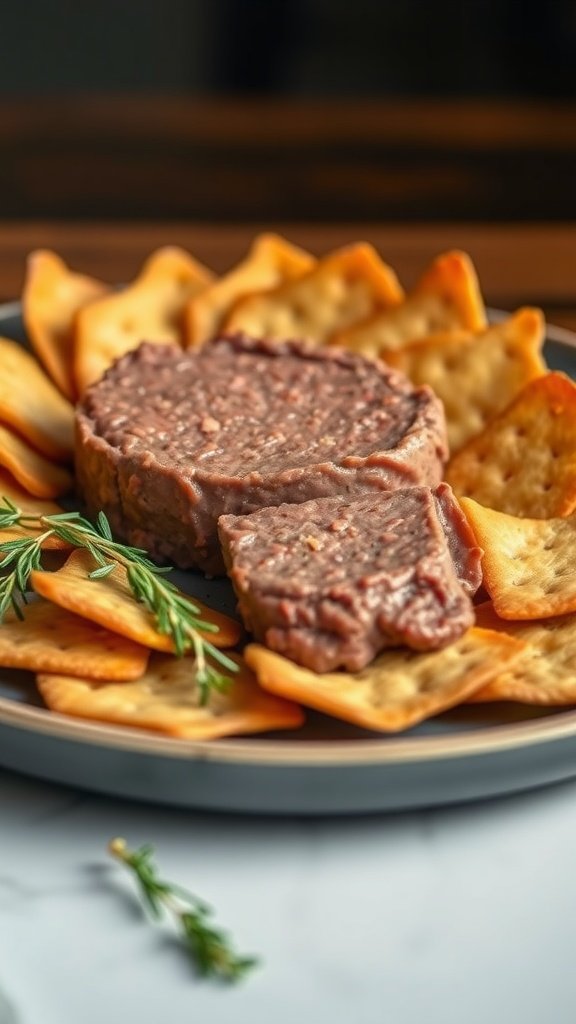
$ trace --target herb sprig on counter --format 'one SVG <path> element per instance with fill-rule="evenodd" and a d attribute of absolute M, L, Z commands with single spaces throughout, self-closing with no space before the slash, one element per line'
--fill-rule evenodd
<path fill-rule="evenodd" d="M 251 956 L 239 956 L 233 950 L 228 936 L 211 923 L 212 910 L 207 904 L 185 888 L 162 879 L 153 858 L 155 849 L 147 844 L 132 852 L 124 839 L 118 837 L 111 841 L 108 848 L 110 853 L 130 870 L 136 878 L 143 901 L 154 919 L 160 920 L 167 911 L 175 918 L 179 926 L 185 947 L 199 974 L 206 977 L 214 977 L 233 982 L 240 980 L 258 963 L 258 959 Z"/>
<path fill-rule="evenodd" d="M 201 634 L 217 632 L 218 626 L 202 620 L 199 607 L 183 596 L 165 576 L 171 569 L 155 565 L 144 550 L 114 541 L 109 523 L 104 513 L 100 512 L 95 526 L 76 511 L 40 516 L 28 514 L 5 496 L 0 501 L 0 530 L 17 529 L 22 530 L 22 537 L 0 543 L 0 566 L 4 573 L 0 578 L 0 622 L 10 607 L 23 619 L 31 571 L 41 568 L 42 544 L 50 537 L 56 537 L 91 554 L 97 567 L 87 575 L 92 579 L 101 579 L 110 574 L 118 563 L 126 569 L 128 583 L 136 601 L 140 602 L 154 617 L 157 630 L 173 639 L 175 653 L 180 656 L 192 650 L 196 659 L 196 680 L 202 705 L 206 704 L 212 691 L 224 692 L 232 682 L 229 673 L 238 672 L 237 665 Z M 42 532 L 35 536 L 26 535 L 29 529 Z"/>

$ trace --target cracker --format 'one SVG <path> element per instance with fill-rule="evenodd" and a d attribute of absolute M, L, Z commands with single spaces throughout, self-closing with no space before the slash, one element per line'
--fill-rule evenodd
<path fill-rule="evenodd" d="M 277 339 L 303 338 L 318 344 L 325 344 L 334 333 L 380 310 L 395 306 L 402 300 L 403 292 L 393 270 L 382 262 L 374 248 L 366 243 L 359 243 L 336 251 L 318 261 L 312 270 L 295 280 L 263 293 L 245 297 L 237 302 L 223 325 L 226 331 L 244 331 L 253 337 Z"/>
<path fill-rule="evenodd" d="M 482 331 L 486 326 L 486 316 L 477 276 L 471 260 L 464 252 L 452 251 L 437 257 L 424 273 L 413 292 L 400 305 L 370 317 L 347 330 L 340 331 L 332 338 L 332 343 L 369 356 L 386 356 L 386 352 L 398 350 L 406 344 L 437 333 L 455 330 Z"/>
<path fill-rule="evenodd" d="M 50 461 L 32 448 L 19 436 L 0 424 L 0 465 L 10 472 L 20 485 L 31 494 L 40 498 L 53 498 L 67 493 L 73 489 L 73 478 L 66 468 Z"/>
<path fill-rule="evenodd" d="M 576 507 L 576 385 L 561 373 L 548 373 L 527 385 L 507 409 L 497 416 L 478 437 L 469 442 L 450 462 L 445 476 L 458 497 L 470 497 L 483 505 L 516 516 L 528 516 L 534 518 L 551 518 L 569 515 Z"/>
<path fill-rule="evenodd" d="M 546 364 L 541 354 L 545 327 L 543 314 L 539 310 L 526 308 L 480 335 L 461 332 L 438 335 L 426 340 L 412 343 L 397 351 L 388 353 L 387 362 L 407 375 L 415 385 L 429 384 L 444 404 L 450 450 L 454 453 L 482 431 L 493 417 L 507 407 L 528 382 L 546 373 Z"/>
<path fill-rule="evenodd" d="M 484 585 L 493 602 L 496 613 L 503 619 L 526 620 L 551 617 L 576 611 L 576 574 L 574 570 L 574 551 L 576 543 L 576 512 L 567 518 L 539 519 L 520 518 L 486 508 L 471 499 L 463 498 L 460 503 L 479 544 L 484 551 L 482 562 Z"/>
<path fill-rule="evenodd" d="M 13 612 L 8 613 L 0 629 L 0 666 L 39 672 L 62 673 L 100 679 L 131 680 L 140 677 L 146 668 L 149 652 L 145 648 L 47 602 L 38 601 L 26 606 L 23 620 L 18 619 Z"/>
<path fill-rule="evenodd" d="M 71 458 L 74 446 L 73 419 L 73 407 L 44 373 L 36 359 L 18 343 L 6 338 L 0 338 L 0 420 L 9 425 L 49 458 L 65 461 Z"/>
<path fill-rule="evenodd" d="M 35 352 L 51 378 L 60 390 L 73 402 L 77 396 L 73 374 L 74 321 L 79 310 L 88 303 L 96 300 L 109 290 L 108 286 L 93 278 L 72 272 L 57 254 L 48 250 L 37 250 L 29 255 L 22 299 L 23 317 L 29 339 Z"/>
<path fill-rule="evenodd" d="M 199 346 L 217 335 L 228 312 L 237 301 L 244 296 L 277 287 L 286 282 L 299 278 L 313 267 L 316 261 L 310 254 L 288 242 L 280 236 L 269 233 L 256 236 L 245 259 L 225 275 L 190 300 L 186 312 L 186 340 L 188 346 Z"/>
<path fill-rule="evenodd" d="M 111 574 L 102 579 L 89 579 L 88 575 L 96 566 L 92 557 L 86 550 L 74 550 L 63 567 L 54 572 L 36 570 L 31 573 L 31 585 L 37 593 L 66 609 L 143 645 L 161 651 L 173 651 L 173 643 L 169 637 L 157 631 L 153 615 L 140 603 L 136 601 L 128 584 L 126 571 L 123 566 L 117 565 Z M 204 634 L 215 647 L 233 647 L 241 637 L 241 628 L 238 622 L 219 612 L 211 609 L 196 598 L 189 598 L 199 609 L 203 620 L 218 626 L 218 632 Z"/>
<path fill-rule="evenodd" d="M 303 723 L 303 712 L 297 705 L 270 695 L 259 688 L 253 675 L 239 657 L 234 658 L 240 669 L 226 693 L 213 692 L 207 705 L 200 707 L 198 690 L 194 678 L 194 659 L 190 657 L 178 659 L 169 655 L 152 654 L 148 669 L 141 679 L 131 683 L 96 682 L 88 678 L 76 679 L 58 675 L 38 675 L 37 682 L 41 695 L 50 709 L 63 714 L 161 732 L 181 739 L 204 740 L 237 734 L 296 728 Z"/>
<path fill-rule="evenodd" d="M 572 614 L 533 622 L 504 621 L 497 616 L 491 604 L 488 602 L 476 608 L 477 623 L 485 628 L 499 629 L 520 640 L 526 645 L 525 649 L 513 664 L 468 698 L 469 702 L 480 703 L 496 701 L 514 701 L 536 705 L 553 705 L 576 704 L 576 615 Z"/>
<path fill-rule="evenodd" d="M 0 501 L 5 496 L 14 504 L 28 514 L 34 516 L 51 515 L 61 513 L 65 511 L 53 502 L 39 499 L 32 496 L 22 489 L 18 483 L 4 470 L 0 468 Z M 67 542 L 55 537 L 51 537 L 42 542 L 41 546 L 43 550 L 69 550 L 70 546 Z M 7 528 L 0 530 L 0 543 L 20 539 L 23 535 L 21 528 Z M 26 536 L 32 537 L 37 536 L 44 532 L 44 528 L 26 528 Z"/>
<path fill-rule="evenodd" d="M 83 393 L 87 386 L 99 378 L 114 361 L 136 347 L 143 341 L 181 344 L 183 340 L 184 311 L 191 297 L 211 283 L 212 274 L 183 250 L 175 247 L 166 247 L 158 250 L 149 257 L 136 280 L 125 289 L 96 301 L 81 309 L 77 316 L 74 376 L 79 394 Z"/>
<path fill-rule="evenodd" d="M 359 673 L 314 673 L 259 645 L 249 645 L 245 651 L 246 661 L 255 672 L 260 684 L 264 689 L 371 730 L 390 732 L 400 731 L 461 702 L 491 678 L 503 663 L 517 657 L 523 648 L 522 642 L 494 631 L 473 628 L 452 645 L 434 653 L 418 653 L 402 649 L 385 652 Z"/>

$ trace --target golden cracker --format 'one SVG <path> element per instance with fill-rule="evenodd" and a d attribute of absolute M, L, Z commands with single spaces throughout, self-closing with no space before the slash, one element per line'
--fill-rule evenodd
<path fill-rule="evenodd" d="M 16 480 L 25 490 L 36 497 L 49 499 L 57 497 L 72 491 L 74 484 L 73 477 L 67 469 L 47 459 L 28 445 L 23 439 L 0 423 L 0 463 Z"/>
<path fill-rule="evenodd" d="M 41 369 L 36 359 L 18 343 L 6 338 L 0 338 L 0 420 L 9 425 L 47 457 L 61 461 L 70 460 L 74 449 L 73 407 Z"/>
<path fill-rule="evenodd" d="M 493 602 L 496 613 L 503 619 L 529 620 L 567 614 L 576 611 L 576 574 L 574 570 L 574 550 L 576 542 L 576 513 L 564 518 L 544 519 L 520 518 L 489 509 L 468 498 L 461 498 L 460 503 L 479 545 L 484 551 L 482 563 L 484 585 Z"/>
<path fill-rule="evenodd" d="M 336 251 L 318 261 L 310 271 L 294 280 L 262 293 L 246 297 L 238 301 L 224 322 L 225 331 L 244 331 L 253 337 L 277 339 L 303 338 L 318 344 L 325 344 L 336 330 L 342 329 L 379 310 L 394 306 L 401 301 L 404 294 L 393 270 L 382 262 L 374 248 L 366 243 L 359 243 Z"/>
<path fill-rule="evenodd" d="M 407 375 L 415 385 L 429 384 L 443 403 L 446 416 L 450 451 L 454 453 L 479 434 L 496 415 L 506 408 L 528 382 L 546 373 L 546 364 L 541 354 L 545 327 L 543 315 L 539 310 L 525 308 L 481 334 L 453 332 L 410 344 L 386 356 L 387 362 Z"/>
<path fill-rule="evenodd" d="M 73 551 L 63 567 L 54 572 L 33 571 L 30 578 L 32 587 L 38 594 L 68 610 L 147 647 L 162 651 L 174 651 L 173 643 L 170 638 L 156 629 L 154 617 L 142 604 L 136 601 L 128 584 L 126 569 L 118 564 L 110 575 L 101 579 L 89 579 L 87 575 L 97 567 L 89 552 L 79 549 Z M 199 610 L 199 618 L 218 626 L 218 632 L 202 634 L 216 647 L 232 647 L 239 641 L 242 631 L 239 623 L 220 612 L 211 609 L 196 598 L 189 598 Z"/>
<path fill-rule="evenodd" d="M 96 682 L 88 678 L 78 679 L 57 675 L 40 674 L 37 678 L 38 689 L 51 710 L 67 715 L 160 732 L 179 739 L 206 740 L 230 735 L 296 728 L 303 723 L 303 712 L 296 704 L 274 697 L 260 689 L 252 673 L 239 657 L 233 657 L 241 670 L 232 677 L 232 684 L 225 693 L 212 692 L 207 706 L 200 706 L 198 687 L 195 682 L 195 663 L 193 657 L 177 658 L 162 654 L 153 654 L 146 672 L 141 679 L 130 683 Z"/>
<path fill-rule="evenodd" d="M 75 318 L 79 310 L 88 303 L 96 300 L 109 290 L 108 286 L 97 280 L 82 274 L 72 272 L 57 254 L 48 250 L 37 250 L 28 255 L 26 275 L 22 298 L 23 317 L 29 339 L 36 354 L 57 387 L 73 402 L 77 396 L 73 373 L 73 353 L 75 338 Z"/>
<path fill-rule="evenodd" d="M 472 628 L 455 643 L 437 652 L 422 653 L 401 649 L 386 651 L 360 672 L 316 674 L 259 645 L 249 645 L 244 652 L 247 663 L 254 671 L 261 686 L 266 690 L 371 730 L 389 732 L 404 730 L 429 717 L 460 703 L 491 678 L 501 665 L 518 656 L 523 647 L 519 641 L 494 631 Z"/>
<path fill-rule="evenodd" d="M 45 601 L 36 601 L 26 607 L 24 620 L 20 620 L 13 612 L 9 612 L 0 629 L 0 666 L 37 672 L 62 673 L 100 679 L 131 680 L 138 678 L 145 670 L 149 654 L 147 649 Z"/>
<path fill-rule="evenodd" d="M 416 287 L 403 302 L 388 310 L 375 314 L 347 329 L 338 331 L 330 341 L 334 344 L 366 355 L 386 357 L 388 352 L 398 350 L 407 344 L 440 332 L 445 333 L 455 330 L 480 331 L 486 328 L 486 316 L 477 276 L 472 262 L 467 254 L 459 251 L 452 251 L 437 257 L 424 273 Z"/>
<path fill-rule="evenodd" d="M 90 384 L 99 379 L 108 367 L 116 360 L 139 345 L 142 341 L 182 344 L 184 313 L 190 298 L 212 282 L 212 273 L 178 247 L 163 247 L 149 257 L 135 281 L 123 290 L 107 296 L 89 304 L 80 310 L 77 317 L 74 374 L 78 392 L 80 396 Z"/>
<path fill-rule="evenodd" d="M 458 497 L 469 497 L 483 505 L 511 515 L 545 519 L 568 515 L 576 508 L 576 385 L 563 374 L 553 372 L 537 378 L 525 386 L 516 399 L 450 461 L 445 476 Z"/>
<path fill-rule="evenodd" d="M 36 498 L 32 496 L 21 488 L 19 484 L 4 470 L 0 467 L 0 503 L 5 496 L 26 514 L 36 517 L 52 515 L 62 513 L 64 510 L 53 502 Z M 21 539 L 23 535 L 31 537 L 36 537 L 45 532 L 45 528 L 27 528 L 23 531 L 19 528 L 7 528 L 0 530 L 0 543 Z M 67 542 L 55 537 L 49 537 L 41 543 L 42 550 L 69 550 L 70 546 Z"/>
<path fill-rule="evenodd" d="M 496 701 L 514 701 L 536 705 L 553 705 L 576 704 L 576 615 L 572 614 L 533 622 L 501 620 L 496 614 L 490 602 L 476 607 L 476 622 L 484 628 L 499 629 L 520 640 L 526 645 L 525 649 L 513 664 L 468 698 L 469 702 L 480 703 Z"/>
<path fill-rule="evenodd" d="M 245 259 L 226 274 L 191 299 L 186 310 L 186 342 L 188 346 L 197 347 L 217 336 L 226 317 L 233 305 L 244 296 L 277 287 L 286 282 L 299 278 L 313 267 L 316 261 L 311 255 L 277 235 L 268 233 L 256 236 Z"/>

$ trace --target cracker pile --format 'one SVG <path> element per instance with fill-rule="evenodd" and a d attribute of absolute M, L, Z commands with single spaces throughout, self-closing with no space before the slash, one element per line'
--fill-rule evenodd
<path fill-rule="evenodd" d="M 457 250 L 438 256 L 407 295 L 394 272 L 368 243 L 358 243 L 317 258 L 273 233 L 257 236 L 243 260 L 220 279 L 184 250 L 168 246 L 151 254 L 134 282 L 119 290 L 68 268 L 59 255 L 42 249 L 28 257 L 22 311 L 34 356 L 10 339 L 0 339 L 0 493 L 33 515 L 57 513 L 55 499 L 73 491 L 73 402 L 117 359 L 144 340 L 198 347 L 224 331 L 244 331 L 256 337 L 305 338 L 317 345 L 337 345 L 384 360 L 419 384 L 430 384 L 445 404 L 451 456 L 445 473 L 484 552 L 484 587 L 490 599 L 477 607 L 477 624 L 456 643 L 430 655 L 400 649 L 384 652 L 362 672 L 315 674 L 254 643 L 235 656 L 239 670 L 229 691 L 212 695 L 208 706 L 200 706 L 192 655 L 178 659 L 144 607 L 134 601 L 122 566 L 101 580 L 87 578 L 94 564 L 88 551 L 69 551 L 65 542 L 49 537 L 55 567 L 31 573 L 36 596 L 22 621 L 9 614 L 0 628 L 0 664 L 35 672 L 41 696 L 52 711 L 195 739 L 300 726 L 307 706 L 375 731 L 398 732 L 457 704 L 507 700 L 538 704 L 576 704 L 576 577 L 570 560 L 576 539 L 576 384 L 560 373 L 549 372 L 543 359 L 544 317 L 538 309 L 525 308 L 489 327 L 476 273 L 469 256 Z M 219 628 L 210 641 L 224 648 L 238 647 L 243 632 L 236 621 L 200 604 L 203 618 Z M 22 535 L 14 528 L 0 532 L 0 543 Z"/>

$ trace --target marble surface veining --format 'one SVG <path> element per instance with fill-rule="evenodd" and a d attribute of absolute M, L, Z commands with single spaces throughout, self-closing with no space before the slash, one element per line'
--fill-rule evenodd
<path fill-rule="evenodd" d="M 227 817 L 143 806 L 81 794 L 0 772 L 0 1024 L 160 1024 L 165 1021 L 209 1021 L 213 1024 L 324 1024 L 572 1024 L 576 1015 L 576 974 L 573 963 L 576 940 L 576 783 L 476 805 L 385 816 L 320 820 Z M 106 856 L 106 841 L 120 833 L 133 845 L 153 842 L 163 874 L 195 890 L 215 906 L 217 920 L 232 932 L 240 951 L 261 953 L 263 966 L 236 988 L 195 979 L 170 927 L 154 927 L 145 921 L 128 875 Z"/>

